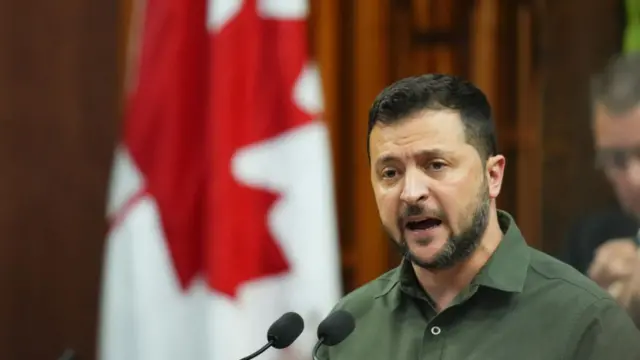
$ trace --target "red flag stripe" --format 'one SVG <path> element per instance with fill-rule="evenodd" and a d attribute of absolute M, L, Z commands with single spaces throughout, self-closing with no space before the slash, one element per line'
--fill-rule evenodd
<path fill-rule="evenodd" d="M 208 92 L 207 78 L 208 68 L 208 40 L 205 26 L 206 4 L 204 0 L 148 0 L 144 12 L 144 22 L 138 71 L 134 89 L 129 98 L 125 122 L 125 143 L 136 165 L 143 175 L 148 191 L 157 203 L 165 235 L 180 282 L 185 287 L 201 267 L 202 261 L 202 248 L 203 194 L 206 190 L 205 154 L 204 149 L 206 121 L 205 116 Z"/>

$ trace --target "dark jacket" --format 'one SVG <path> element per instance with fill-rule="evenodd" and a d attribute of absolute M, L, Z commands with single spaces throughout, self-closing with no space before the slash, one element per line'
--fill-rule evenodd
<path fill-rule="evenodd" d="M 577 219 L 569 231 L 566 238 L 564 249 L 559 257 L 563 261 L 572 266 L 584 274 L 588 269 L 590 264 L 593 260 L 595 250 L 602 244 L 611 239 L 626 237 L 635 237 L 638 232 L 639 226 L 636 220 L 625 214 L 620 208 L 612 207 L 599 211 L 595 212 Z"/>

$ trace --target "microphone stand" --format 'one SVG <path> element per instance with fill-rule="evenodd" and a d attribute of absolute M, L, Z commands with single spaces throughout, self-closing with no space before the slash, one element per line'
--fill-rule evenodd
<path fill-rule="evenodd" d="M 321 345 L 322 347 L 324 340 L 324 338 L 320 338 L 315 345 L 312 351 L 312 356 L 313 360 L 319 360 L 317 356 L 317 353 Z"/>
<path fill-rule="evenodd" d="M 264 352 L 272 346 L 274 342 L 275 341 L 271 340 L 261 348 L 255 352 L 239 360 L 248 360 L 252 359 L 256 357 Z"/>

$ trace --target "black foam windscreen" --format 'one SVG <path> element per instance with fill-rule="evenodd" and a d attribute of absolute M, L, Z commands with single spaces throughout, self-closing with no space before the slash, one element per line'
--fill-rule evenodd
<path fill-rule="evenodd" d="M 329 315 L 328 317 L 319 324 L 317 332 L 318 339 L 323 339 L 322 344 L 329 346 L 337 345 L 350 335 L 355 328 L 355 319 L 351 314 L 343 310 L 337 310 Z"/>
<path fill-rule="evenodd" d="M 267 340 L 272 343 L 273 348 L 282 349 L 288 347 L 300 336 L 304 328 L 304 322 L 301 316 L 294 312 L 289 312 L 284 314 L 269 327 L 267 334 Z"/>

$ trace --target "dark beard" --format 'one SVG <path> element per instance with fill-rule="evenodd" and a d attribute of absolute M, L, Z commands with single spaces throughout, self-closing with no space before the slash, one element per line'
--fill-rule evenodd
<path fill-rule="evenodd" d="M 471 224 L 459 234 L 454 234 L 449 238 L 441 251 L 430 261 L 424 261 L 420 259 L 414 254 L 410 250 L 403 235 L 401 235 L 400 241 L 392 241 L 403 257 L 412 263 L 426 270 L 440 270 L 450 268 L 470 256 L 478 246 L 488 226 L 490 204 L 489 191 L 486 182 L 483 182 L 483 187 L 479 195 L 478 204 L 472 216 Z M 422 209 L 414 210 L 408 209 L 408 212 L 414 214 Z M 400 234 L 404 234 L 403 227 Z"/>

